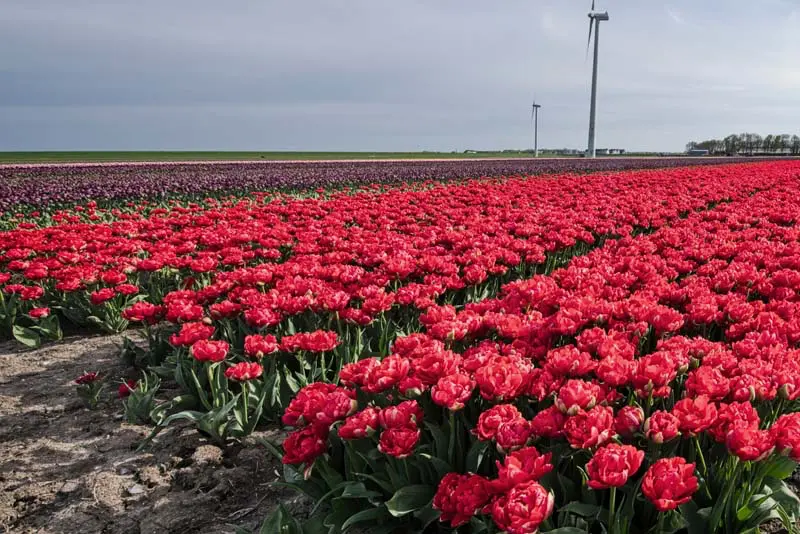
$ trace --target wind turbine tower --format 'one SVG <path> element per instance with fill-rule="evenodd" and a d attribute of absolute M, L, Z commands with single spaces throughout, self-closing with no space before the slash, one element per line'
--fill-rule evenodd
<path fill-rule="evenodd" d="M 587 157 L 592 158 L 596 158 L 595 135 L 596 109 L 597 83 L 599 44 L 599 34 L 600 22 L 609 20 L 608 12 L 603 12 L 595 11 L 595 1 L 593 0 L 591 9 L 588 14 L 589 20 L 589 32 L 587 44 L 587 58 L 592 36 L 592 28 L 595 27 L 593 64 L 590 109 Z"/>
<path fill-rule="evenodd" d="M 533 124 L 534 155 L 535 158 L 538 158 L 539 154 L 538 145 L 538 111 L 541 105 L 535 103 L 535 98 L 533 102 L 532 109 L 531 120 Z"/>

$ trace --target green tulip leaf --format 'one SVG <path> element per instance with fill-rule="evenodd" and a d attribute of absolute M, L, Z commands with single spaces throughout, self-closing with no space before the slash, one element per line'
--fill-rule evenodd
<path fill-rule="evenodd" d="M 386 507 L 390 514 L 395 517 L 401 517 L 421 509 L 430 503 L 435 493 L 435 487 L 426 485 L 412 485 L 403 487 L 396 491 L 390 500 L 386 502 Z"/>

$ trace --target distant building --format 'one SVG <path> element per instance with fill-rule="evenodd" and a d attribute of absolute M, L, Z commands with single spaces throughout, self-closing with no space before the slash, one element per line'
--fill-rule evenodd
<path fill-rule="evenodd" d="M 687 151 L 687 155 L 692 156 L 705 156 L 709 155 L 709 150 L 705 149 L 698 149 L 694 148 L 696 149 L 691 149 Z"/>
<path fill-rule="evenodd" d="M 613 148 L 600 148 L 596 150 L 596 155 L 600 156 L 615 155 L 620 155 L 625 153 L 625 149 Z"/>

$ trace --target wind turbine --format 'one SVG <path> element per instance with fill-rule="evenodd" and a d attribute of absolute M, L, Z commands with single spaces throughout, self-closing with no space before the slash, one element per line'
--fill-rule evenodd
<path fill-rule="evenodd" d="M 538 158 L 539 154 L 538 147 L 538 111 L 541 105 L 536 104 L 534 96 L 534 100 L 532 106 L 531 120 L 533 128 L 534 142 L 534 157 Z"/>
<path fill-rule="evenodd" d="M 595 139 L 596 103 L 598 63 L 599 41 L 599 32 L 600 22 L 609 20 L 608 12 L 603 12 L 595 11 L 595 0 L 592 0 L 592 7 L 588 14 L 589 20 L 589 30 L 586 54 L 588 58 L 589 47 L 591 43 L 593 26 L 595 26 L 594 55 L 593 60 L 590 112 L 588 142 L 587 157 L 592 158 L 596 158 Z"/>

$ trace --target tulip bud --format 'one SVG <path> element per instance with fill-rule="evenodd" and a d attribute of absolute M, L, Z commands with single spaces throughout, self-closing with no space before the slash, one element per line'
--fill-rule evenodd
<path fill-rule="evenodd" d="M 679 428 L 679 421 L 676 417 L 669 413 L 664 411 L 656 411 L 645 422 L 643 430 L 647 438 L 657 444 L 661 444 L 677 437 L 680 435 Z"/>
<path fill-rule="evenodd" d="M 620 410 L 615 419 L 615 431 L 621 436 L 628 439 L 632 438 L 635 433 L 639 431 L 644 420 L 644 412 L 640 406 L 626 406 Z"/>
<path fill-rule="evenodd" d="M 425 389 L 424 385 L 419 378 L 411 377 L 407 377 L 400 381 L 398 388 L 400 394 L 408 398 L 414 398 L 420 396 Z"/>

